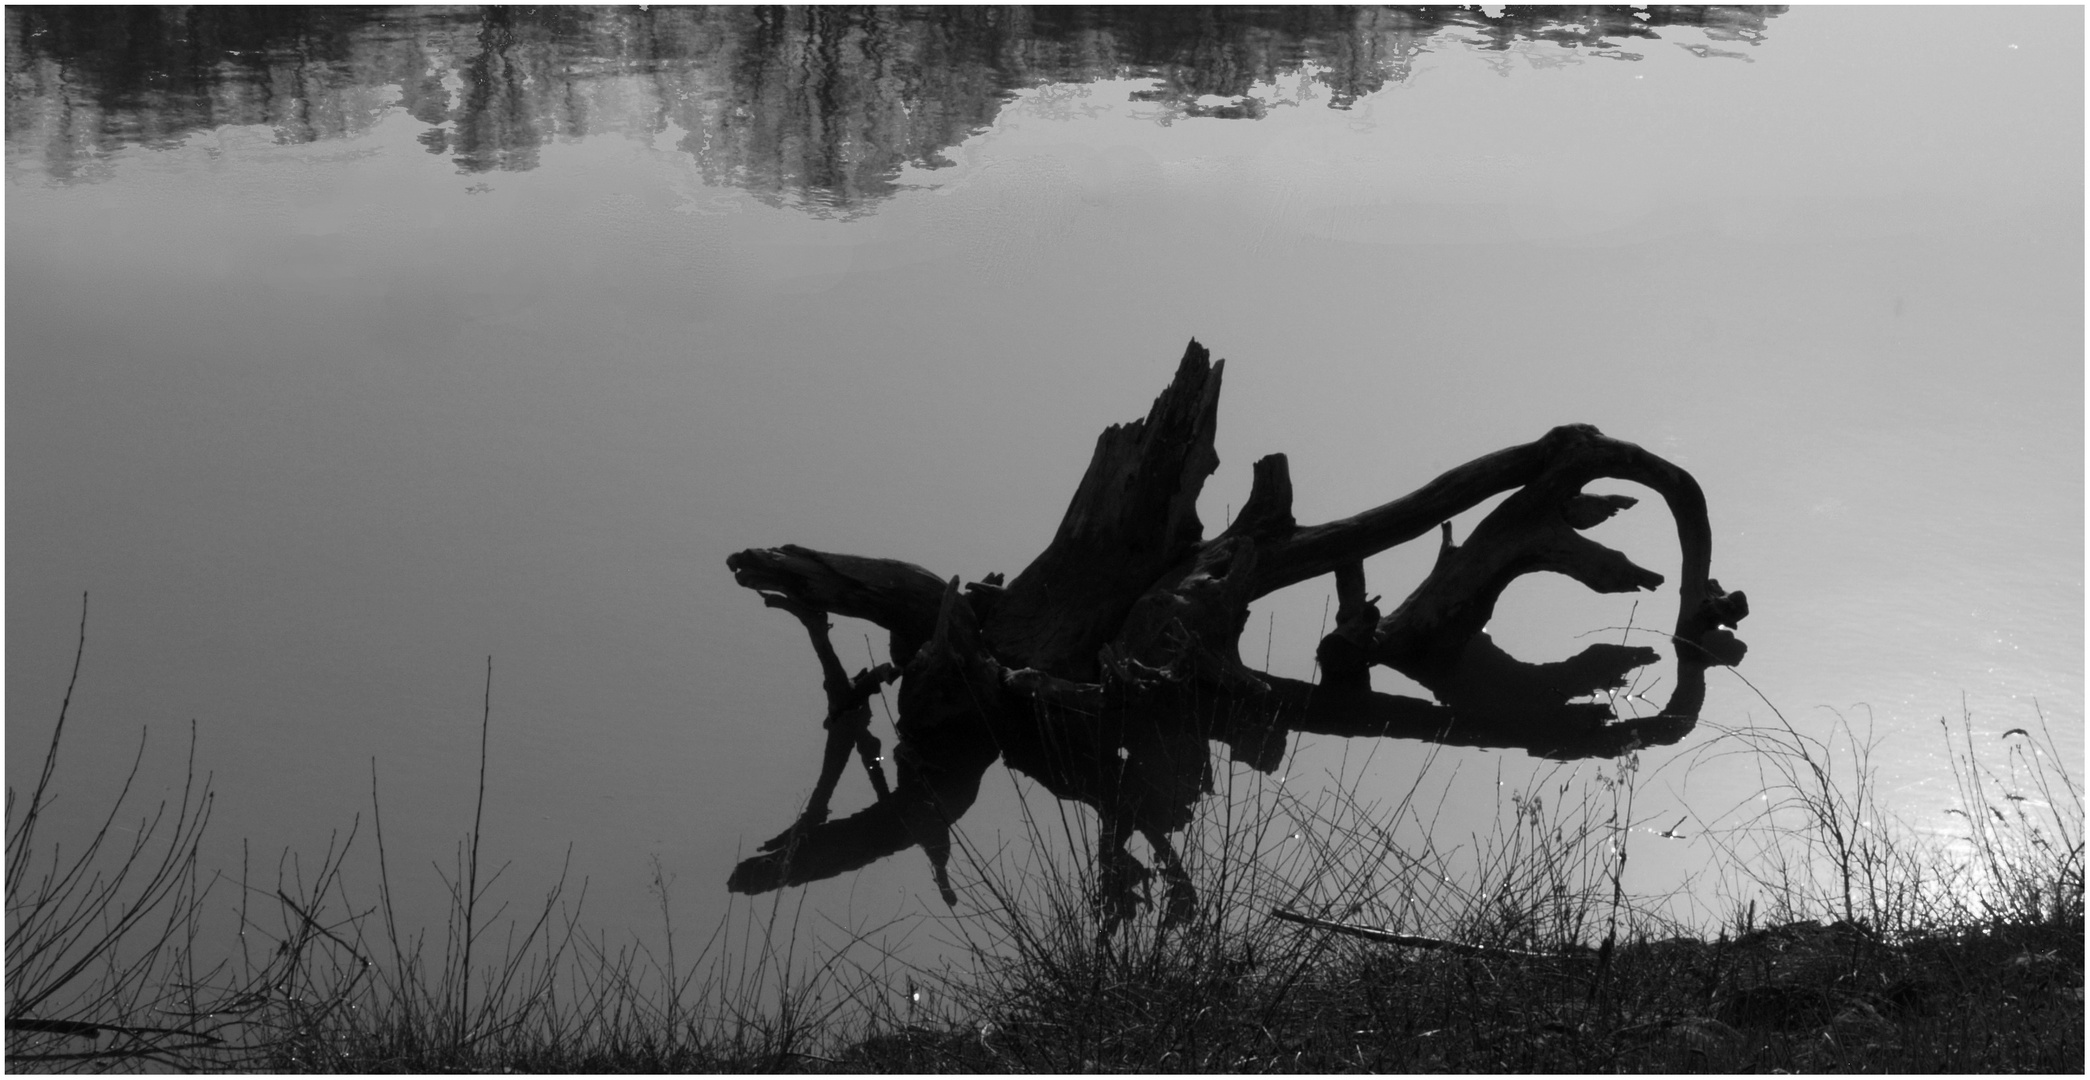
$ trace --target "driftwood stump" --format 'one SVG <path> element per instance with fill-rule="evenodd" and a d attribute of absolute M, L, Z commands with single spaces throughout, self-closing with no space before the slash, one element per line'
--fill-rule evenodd
<path fill-rule="evenodd" d="M 1225 532 L 1206 539 L 1195 502 L 1218 463 L 1213 442 L 1223 366 L 1192 340 L 1170 384 L 1143 419 L 1107 428 L 1052 541 L 1014 580 L 947 581 L 912 563 L 787 547 L 743 550 L 727 559 L 737 581 L 805 623 L 822 666 L 829 706 L 824 766 L 804 814 L 733 871 L 728 888 L 750 894 L 832 877 L 918 844 L 928 853 L 942 896 L 954 903 L 946 872 L 951 827 L 975 800 L 983 774 L 998 759 L 1100 813 L 1098 906 L 1110 926 L 1135 908 L 1149 871 L 1123 848 L 1135 828 L 1148 839 L 1166 882 L 1165 923 L 1190 914 L 1196 897 L 1169 841 L 1211 786 L 1210 743 L 1263 772 L 1281 764 L 1290 733 L 1410 738 L 1571 759 L 1679 741 L 1697 722 L 1707 666 L 1737 664 L 1746 650 L 1730 630 L 1747 614 L 1746 598 L 1708 578 L 1711 534 L 1702 490 L 1684 469 L 1586 425 L 1568 425 L 1452 469 L 1416 492 L 1343 520 L 1305 527 L 1294 521 L 1287 458 L 1277 453 L 1255 462 L 1250 498 Z M 1534 570 L 1561 573 L 1600 593 L 1655 589 L 1665 579 L 1581 534 L 1637 500 L 1580 490 L 1599 477 L 1635 481 L 1663 497 L 1679 530 L 1681 609 L 1673 635 L 1678 685 L 1660 714 L 1621 720 L 1602 696 L 1658 656 L 1653 649 L 1600 643 L 1556 664 L 1524 664 L 1500 650 L 1483 631 L 1504 588 Z M 1317 685 L 1246 668 L 1236 649 L 1252 601 L 1287 586 L 1332 573 L 1339 602 L 1335 628 L 1319 643 Z M 1363 559 L 1442 527 L 1435 568 L 1390 615 L 1367 595 Z M 865 619 L 889 630 L 891 663 L 848 677 L 828 641 L 827 613 Z M 898 678 L 897 782 L 888 788 L 869 723 L 868 696 Z M 840 820 L 828 820 L 828 800 L 853 748 L 870 771 L 878 801 Z M 1435 695 L 1431 701 L 1372 691 L 1367 670 L 1376 663 L 1403 673 Z M 1519 489 L 1454 545 L 1449 518 L 1509 489 Z"/>

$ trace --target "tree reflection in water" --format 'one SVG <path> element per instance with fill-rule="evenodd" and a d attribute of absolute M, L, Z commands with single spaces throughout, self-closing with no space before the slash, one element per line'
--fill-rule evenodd
<path fill-rule="evenodd" d="M 1543 7 L 1499 9 L 1493 17 L 1471 8 L 678 8 L 401 9 L 345 7 L 7 8 L 7 135 L 11 160 L 40 159 L 41 170 L 59 183 L 95 179 L 122 147 L 166 148 L 227 125 L 265 125 L 279 143 L 307 143 L 359 134 L 398 109 L 429 126 L 419 141 L 466 173 L 533 169 L 544 142 L 619 131 L 651 138 L 670 132 L 710 184 L 742 187 L 767 203 L 825 214 L 861 214 L 897 190 L 902 168 L 950 165 L 945 152 L 992 123 L 1004 103 L 1026 88 L 1109 79 L 1152 80 L 1134 99 L 1157 104 L 1165 117 L 1257 118 L 1269 108 L 1268 87 L 1282 79 L 1300 80 L 1337 110 L 1408 76 L 1416 57 L 1443 47 L 1500 51 L 1547 42 L 1583 55 L 1631 61 L 1668 26 L 1700 26 L 1711 39 L 1755 44 L 1782 7 Z M 1684 45 L 1702 58 L 1734 52 Z"/>

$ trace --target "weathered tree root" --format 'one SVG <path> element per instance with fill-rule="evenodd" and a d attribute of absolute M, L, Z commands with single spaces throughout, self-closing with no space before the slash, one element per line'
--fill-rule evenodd
<path fill-rule="evenodd" d="M 732 873 L 728 888 L 751 893 L 832 877 L 913 845 L 925 848 L 947 903 L 949 828 L 975 799 L 982 775 L 997 758 L 1100 814 L 1098 916 L 1105 933 L 1143 902 L 1147 871 L 1123 847 L 1134 830 L 1149 839 L 1167 884 L 1165 923 L 1189 917 L 1197 899 L 1169 841 L 1211 786 L 1210 742 L 1225 743 L 1232 758 L 1268 772 L 1280 764 L 1291 732 L 1408 738 L 1573 759 L 1677 742 L 1692 730 L 1703 702 L 1705 668 L 1738 664 L 1747 649 L 1730 630 L 1748 613 L 1746 597 L 1709 578 L 1711 534 L 1703 493 L 1689 473 L 1639 447 L 1576 424 L 1452 469 L 1412 494 L 1343 520 L 1303 528 L 1294 520 L 1287 460 L 1277 453 L 1255 462 L 1250 498 L 1225 532 L 1206 540 L 1195 506 L 1203 482 L 1219 464 L 1212 446 L 1223 365 L 1193 340 L 1171 382 L 1144 419 L 1106 429 L 1052 543 L 1013 581 L 948 582 L 913 564 L 786 547 L 740 551 L 727 560 L 738 581 L 808 626 L 830 701 L 822 773 L 804 814 Z M 1682 557 L 1679 616 L 1672 635 L 1679 683 L 1659 715 L 1620 720 L 1602 697 L 1658 655 L 1649 648 L 1599 644 L 1556 664 L 1527 664 L 1504 653 L 1483 632 L 1505 587 L 1532 571 L 1559 572 L 1598 592 L 1653 590 L 1665 579 L 1581 534 L 1637 501 L 1581 491 L 1600 477 L 1633 481 L 1661 495 L 1677 525 Z M 1337 624 L 1318 646 L 1322 680 L 1316 685 L 1247 669 L 1237 642 L 1254 599 L 1325 573 L 1336 576 Z M 1407 599 L 1386 615 L 1366 590 L 1363 559 L 1442 527 L 1437 565 Z M 827 613 L 867 619 L 890 632 L 891 662 L 847 679 L 827 640 Z M 897 783 L 888 793 L 868 725 L 868 696 L 898 674 Z M 826 807 L 852 746 L 863 756 L 879 796 L 872 807 L 832 822 Z M 1371 690 L 1370 666 L 1396 669 L 1431 691 L 1435 702 Z M 1494 495 L 1516 489 L 1458 545 L 1448 520 Z"/>

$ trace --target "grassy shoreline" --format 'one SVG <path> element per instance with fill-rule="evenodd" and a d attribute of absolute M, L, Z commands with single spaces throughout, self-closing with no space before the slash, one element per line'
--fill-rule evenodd
<path fill-rule="evenodd" d="M 476 817 L 449 874 L 450 919 L 436 934 L 398 924 L 374 779 L 369 841 L 354 827 L 315 862 L 287 859 L 271 884 L 207 873 L 196 856 L 212 802 L 207 780 L 143 815 L 133 840 L 111 827 L 135 814 L 126 784 L 91 845 L 71 852 L 39 841 L 72 695 L 69 685 L 35 790 L 7 800 L 7 1067 L 13 1070 L 402 1071 L 782 1071 L 2075 1072 L 2083 1069 L 2083 799 L 2045 726 L 2006 733 L 1999 765 L 1982 760 L 1967 716 L 1943 728 L 1967 833 L 1943 840 L 1900 825 L 1877 804 L 1868 743 L 1841 720 L 1807 733 L 1786 722 L 1707 734 L 1698 755 L 1749 754 L 1765 779 L 1764 811 L 1710 835 L 1724 912 L 1708 918 L 1626 890 L 1638 755 L 1612 762 L 1581 786 L 1510 793 L 1489 831 L 1454 849 L 1396 841 L 1400 825 L 1425 821 L 1413 790 L 1390 806 L 1365 806 L 1344 789 L 1306 801 L 1237 769 L 1182 839 L 1201 905 L 1189 923 L 1163 932 L 1152 913 L 1099 936 L 1085 818 L 1064 809 L 1030 824 L 1028 849 L 985 852 L 960 845 L 965 913 L 943 922 L 965 964 L 937 972 L 908 969 L 861 932 L 840 943 L 815 941 L 798 893 L 737 907 L 691 958 L 677 956 L 666 878 L 656 876 L 665 947 L 589 933 L 563 878 L 520 918 L 490 920 Z M 199 956 L 202 922 L 236 889 L 239 956 Z M 376 846 L 375 899 L 356 897 L 341 869 L 357 842 Z"/>

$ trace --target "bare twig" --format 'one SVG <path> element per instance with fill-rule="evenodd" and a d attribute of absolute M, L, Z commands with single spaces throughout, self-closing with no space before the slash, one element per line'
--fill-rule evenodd
<path fill-rule="evenodd" d="M 1488 958 L 1520 958 L 1549 959 L 1561 957 L 1585 960 L 1593 958 L 1585 953 L 1569 952 L 1555 954 L 1531 952 L 1470 944 L 1420 936 L 1400 934 L 1378 929 L 1313 918 L 1279 908 L 1271 911 L 1272 917 L 1314 928 L 1399 946 L 1456 952 L 1465 955 Z"/>

